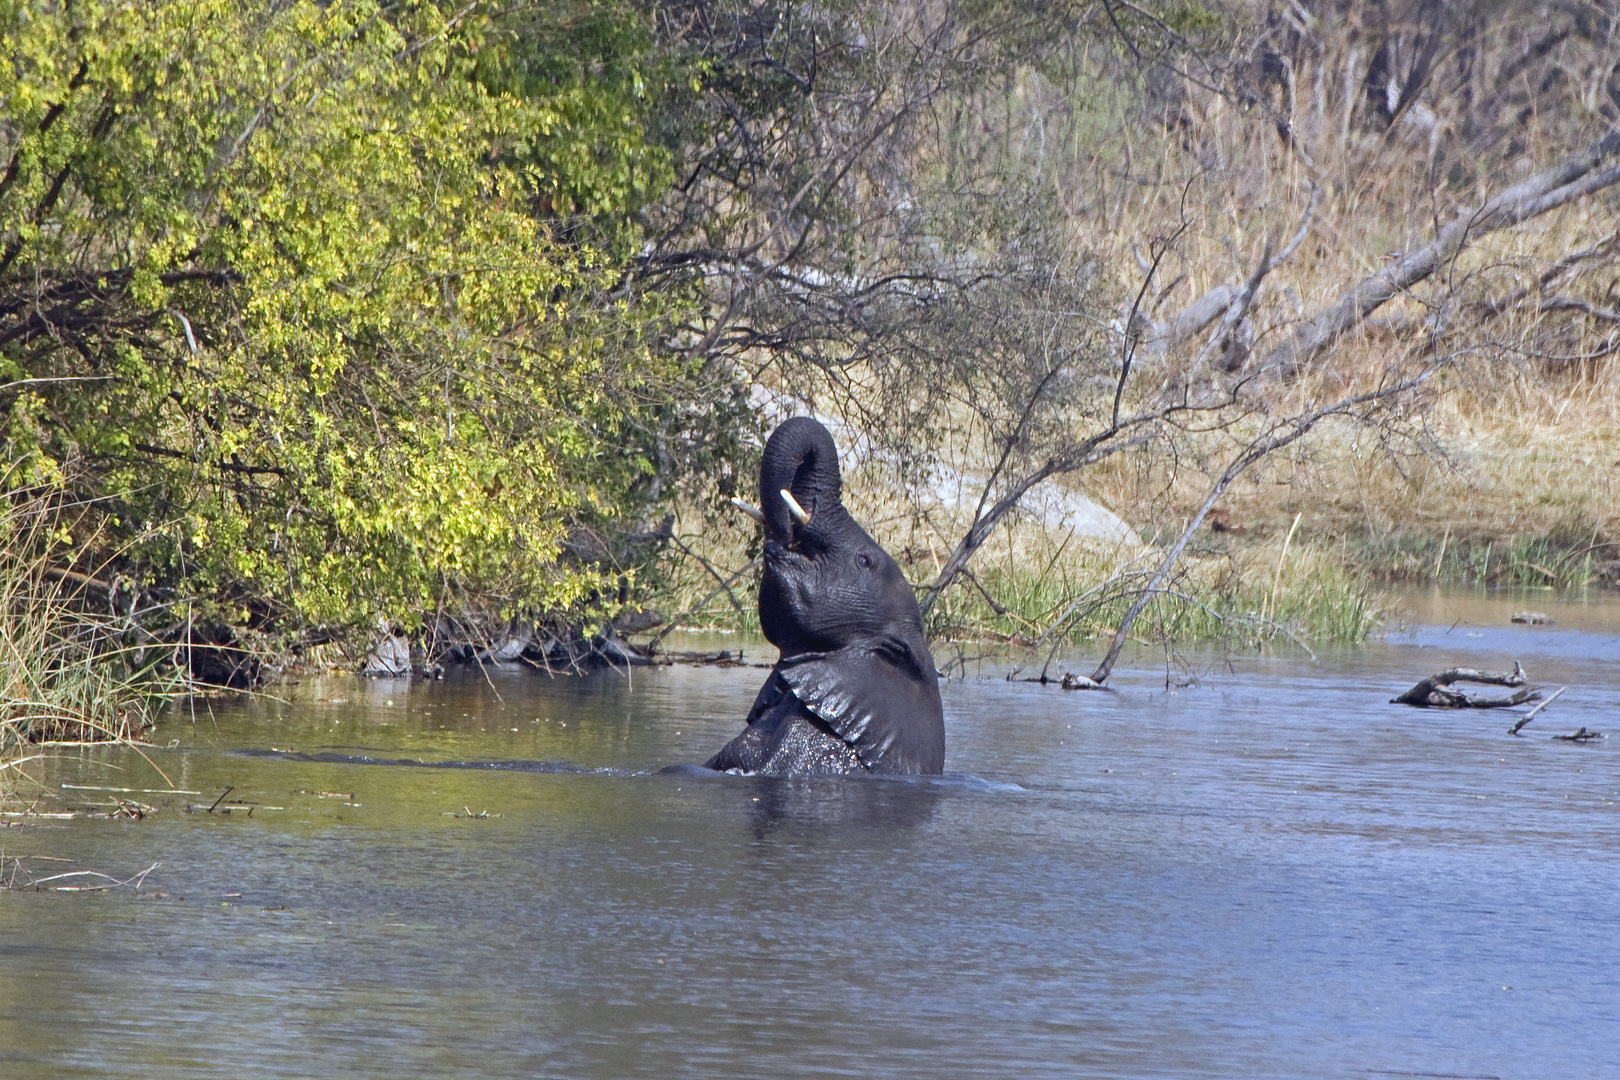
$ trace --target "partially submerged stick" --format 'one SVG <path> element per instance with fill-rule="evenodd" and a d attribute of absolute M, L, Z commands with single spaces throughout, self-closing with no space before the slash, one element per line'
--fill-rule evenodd
<path fill-rule="evenodd" d="M 1553 735 L 1552 739 L 1561 741 L 1582 742 L 1604 738 L 1606 737 L 1600 732 L 1590 731 L 1584 726 L 1575 732 L 1564 735 Z"/>
<path fill-rule="evenodd" d="M 1516 736 L 1522 728 L 1530 722 L 1541 710 L 1545 708 L 1565 692 L 1568 686 L 1561 686 L 1549 696 L 1534 707 L 1521 718 L 1508 730 L 1508 734 Z"/>
<path fill-rule="evenodd" d="M 29 887 L 36 888 L 49 882 L 78 877 L 92 877 L 105 879 L 106 884 L 84 885 L 61 885 L 53 886 L 54 891 L 103 891 L 133 883 L 138 892 L 146 877 L 161 864 L 155 861 L 151 866 L 131 877 L 123 880 L 116 879 L 109 875 L 94 871 L 78 871 L 64 873 L 30 881 Z"/>

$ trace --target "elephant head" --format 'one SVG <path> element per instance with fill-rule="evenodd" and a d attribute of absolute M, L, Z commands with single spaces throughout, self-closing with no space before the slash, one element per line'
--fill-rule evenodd
<path fill-rule="evenodd" d="M 917 598 L 898 565 L 850 515 L 841 502 L 841 478 L 836 447 L 826 429 L 812 418 L 786 420 L 770 437 L 761 466 L 760 497 L 766 533 L 759 605 L 762 630 L 782 652 L 776 671 L 805 706 L 855 750 L 864 765 L 872 771 L 938 773 L 943 770 L 944 744 L 942 712 L 935 667 L 925 638 Z"/>

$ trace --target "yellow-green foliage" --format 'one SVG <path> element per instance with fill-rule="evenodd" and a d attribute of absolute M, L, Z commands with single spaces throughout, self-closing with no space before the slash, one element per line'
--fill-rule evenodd
<path fill-rule="evenodd" d="M 609 82 L 579 69 L 526 78 L 513 11 L 536 23 L 558 4 L 504 9 L 348 0 L 265 5 L 236 0 L 59 4 L 13 0 L 0 4 L 0 234 L 5 245 L 0 292 L 9 304 L 0 336 L 0 397 L 11 457 L 28 485 L 84 490 L 104 500 L 101 527 L 138 539 L 129 556 L 149 582 L 185 583 L 198 595 L 260 597 L 302 621 L 341 625 L 431 607 L 456 590 L 565 606 L 593 587 L 598 570 L 558 558 L 569 524 L 620 508 L 646 464 L 622 431 L 687 375 L 647 345 L 666 313 L 647 300 L 608 299 L 624 234 L 581 227 L 590 213 L 627 212 L 663 179 L 662 154 L 639 138 L 635 74 Z M 634 19 L 623 15 L 622 38 L 634 41 Z M 597 145 L 590 124 L 612 133 Z"/>

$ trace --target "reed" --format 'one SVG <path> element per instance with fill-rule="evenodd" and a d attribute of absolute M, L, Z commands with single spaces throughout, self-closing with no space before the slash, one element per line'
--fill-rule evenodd
<path fill-rule="evenodd" d="M 0 801 L 14 796 L 40 746 L 136 740 L 152 725 L 155 711 L 175 690 L 174 675 L 160 670 L 124 639 L 129 629 L 111 612 L 105 586 L 92 574 L 70 568 L 71 529 L 66 527 L 59 506 L 13 491 L 0 508 Z"/>
<path fill-rule="evenodd" d="M 1301 643 L 1354 643 L 1365 639 L 1383 621 L 1383 599 L 1365 576 L 1346 569 L 1335 553 L 1296 546 L 1279 557 L 1264 550 L 1235 553 L 1209 550 L 1186 557 L 1167 587 L 1149 603 L 1133 632 L 1143 641 L 1176 642 L 1227 640 L 1254 643 L 1289 640 Z M 1112 634 L 1118 621 L 1147 579 L 1146 569 L 1110 570 L 1094 563 L 1089 574 L 1073 562 L 1063 576 L 1015 565 L 984 569 L 974 587 L 952 590 L 937 608 L 936 636 L 961 640 L 1003 640 L 1021 644 L 1084 641 Z"/>

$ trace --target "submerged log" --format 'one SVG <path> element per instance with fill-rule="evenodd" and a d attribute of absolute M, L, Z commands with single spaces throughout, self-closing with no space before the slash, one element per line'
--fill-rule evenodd
<path fill-rule="evenodd" d="M 1540 690 L 1525 685 L 1529 680 L 1518 662 L 1512 673 L 1494 673 L 1465 668 L 1454 668 L 1423 679 L 1409 690 L 1395 698 L 1391 702 L 1426 708 L 1498 708 L 1515 706 L 1540 699 Z M 1484 697 L 1449 688 L 1458 681 L 1520 688 L 1510 696 Z"/>
<path fill-rule="evenodd" d="M 673 650 L 658 653 L 659 662 L 669 665 L 682 665 L 736 667 L 744 666 L 741 649 L 734 655 L 728 650 L 711 651 Z"/>
<path fill-rule="evenodd" d="M 1605 738 L 1604 733 L 1592 731 L 1583 726 L 1575 732 L 1563 735 L 1553 735 L 1551 739 L 1574 742 L 1585 742 Z"/>

